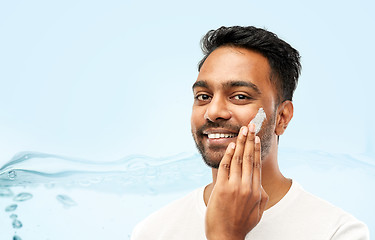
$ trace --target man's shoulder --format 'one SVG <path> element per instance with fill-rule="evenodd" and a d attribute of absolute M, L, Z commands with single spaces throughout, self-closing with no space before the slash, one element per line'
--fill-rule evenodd
<path fill-rule="evenodd" d="M 317 215 L 325 217 L 326 222 L 330 220 L 334 221 L 341 220 L 343 221 L 348 220 L 354 220 L 359 221 L 355 217 L 350 214 L 342 209 L 334 205 L 328 201 L 321 198 L 305 190 L 296 182 L 296 190 L 298 193 L 298 201 L 295 202 L 297 210 L 303 210 L 309 212 L 313 216 Z"/>
<path fill-rule="evenodd" d="M 203 196 L 204 186 L 191 192 L 185 196 L 172 202 L 150 215 L 135 227 L 132 234 L 132 239 L 165 239 L 175 232 L 187 231 L 188 233 L 189 228 L 193 228 L 192 224 L 199 226 L 203 226 L 202 222 L 204 218 L 204 205 Z"/>
<path fill-rule="evenodd" d="M 285 223 L 289 222 L 289 226 L 296 231 L 307 233 L 311 235 L 316 235 L 320 239 L 368 239 L 368 230 L 366 225 L 347 212 L 340 208 L 321 198 L 306 191 L 297 183 L 293 183 L 291 190 L 280 203 L 279 209 L 274 209 L 273 213 L 271 208 L 270 215 L 279 219 Z"/>

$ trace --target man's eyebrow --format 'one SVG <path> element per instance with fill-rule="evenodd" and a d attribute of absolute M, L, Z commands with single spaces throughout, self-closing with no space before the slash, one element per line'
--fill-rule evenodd
<path fill-rule="evenodd" d="M 200 80 L 198 81 L 197 81 L 193 84 L 192 88 L 193 90 L 198 87 L 207 88 L 208 88 L 208 85 L 206 81 Z"/>
<path fill-rule="evenodd" d="M 234 81 L 231 81 L 223 83 L 223 87 L 225 88 L 238 87 L 247 87 L 253 89 L 256 93 L 261 94 L 261 92 L 258 87 L 254 84 L 248 81 L 236 80 L 232 80 Z M 207 88 L 208 88 L 208 86 L 207 82 L 203 80 L 199 80 L 194 83 L 192 87 L 193 90 L 198 87 Z"/>
<path fill-rule="evenodd" d="M 247 87 L 252 89 L 258 93 L 259 94 L 261 94 L 261 92 L 258 87 L 254 84 L 248 81 L 236 80 L 232 81 L 231 81 L 224 83 L 223 82 L 223 87 L 227 88 L 236 87 Z"/>

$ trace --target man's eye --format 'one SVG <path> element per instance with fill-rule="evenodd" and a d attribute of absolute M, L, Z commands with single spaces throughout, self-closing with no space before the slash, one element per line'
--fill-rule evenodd
<path fill-rule="evenodd" d="M 235 95 L 233 98 L 233 99 L 238 100 L 242 100 L 251 99 L 247 96 L 242 94 L 237 94 L 239 95 Z"/>
<path fill-rule="evenodd" d="M 195 98 L 200 101 L 205 101 L 210 99 L 210 96 L 206 94 L 199 94 L 201 95 L 197 95 Z"/>

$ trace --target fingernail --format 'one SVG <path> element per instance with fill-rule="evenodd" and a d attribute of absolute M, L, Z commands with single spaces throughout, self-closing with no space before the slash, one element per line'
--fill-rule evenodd
<path fill-rule="evenodd" d="M 232 141 L 229 145 L 230 148 L 233 149 L 235 148 L 235 143 L 233 142 Z"/>
<path fill-rule="evenodd" d="M 260 139 L 257 135 L 255 138 L 255 143 L 260 143 Z"/>
<path fill-rule="evenodd" d="M 250 123 L 249 128 L 250 132 L 254 133 L 255 131 L 255 124 L 254 123 Z"/>
<path fill-rule="evenodd" d="M 246 127 L 242 127 L 242 134 L 245 136 L 247 136 L 248 130 L 248 128 Z"/>

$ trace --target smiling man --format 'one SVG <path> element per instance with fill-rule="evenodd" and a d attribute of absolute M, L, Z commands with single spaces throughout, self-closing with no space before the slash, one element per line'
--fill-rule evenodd
<path fill-rule="evenodd" d="M 264 240 L 303 239 L 334 239 L 347 240 L 368 239 L 368 231 L 366 226 L 344 211 L 308 193 L 296 182 L 283 176 L 278 167 L 278 146 L 279 136 L 283 134 L 293 116 L 293 93 L 296 87 L 300 71 L 299 52 L 269 31 L 253 27 L 224 27 L 209 31 L 202 40 L 202 48 L 204 57 L 199 64 L 197 81 L 193 85 L 194 101 L 191 120 L 192 134 L 198 149 L 207 165 L 212 168 L 212 183 L 196 190 L 185 197 L 174 202 L 153 214 L 136 226 L 132 235 L 133 240 L 144 239 L 260 239 Z M 255 125 L 250 123 L 261 107 L 267 116 L 260 131 L 257 135 Z"/>

